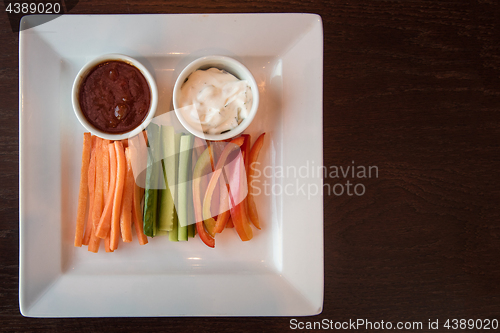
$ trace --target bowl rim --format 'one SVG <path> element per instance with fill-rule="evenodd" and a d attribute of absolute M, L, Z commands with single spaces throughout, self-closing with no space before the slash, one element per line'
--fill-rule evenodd
<path fill-rule="evenodd" d="M 176 80 L 174 85 L 172 99 L 174 110 L 177 118 L 184 128 L 192 134 L 200 138 L 213 141 L 230 139 L 242 133 L 250 124 L 253 120 L 258 110 L 259 102 L 259 93 L 258 86 L 252 73 L 242 63 L 231 57 L 219 55 L 208 55 L 196 59 L 191 62 L 181 71 Z M 237 68 L 247 76 L 242 78 L 227 70 L 229 72 L 240 79 L 248 80 L 252 91 L 252 107 L 247 117 L 236 127 L 228 132 L 221 134 L 207 134 L 194 128 L 185 120 L 180 111 L 177 98 L 178 92 L 187 78 L 195 71 L 203 67 L 211 66 L 212 67 L 218 68 L 217 65 L 210 66 L 210 62 L 218 63 L 222 63 L 228 67 Z"/>
<path fill-rule="evenodd" d="M 118 53 L 109 53 L 94 58 L 86 63 L 79 71 L 74 80 L 71 93 L 73 110 L 77 118 L 84 128 L 92 134 L 104 139 L 111 140 L 121 140 L 133 137 L 138 134 L 146 128 L 152 120 L 156 112 L 158 104 L 158 91 L 155 79 L 146 67 L 138 60 L 126 55 Z M 86 119 L 80 107 L 78 95 L 80 86 L 93 68 L 98 65 L 107 61 L 115 61 L 117 60 L 122 61 L 131 65 L 137 68 L 145 78 L 149 86 L 151 95 L 150 106 L 147 114 L 143 121 L 135 128 L 127 132 L 117 134 L 107 133 L 96 128 Z"/>

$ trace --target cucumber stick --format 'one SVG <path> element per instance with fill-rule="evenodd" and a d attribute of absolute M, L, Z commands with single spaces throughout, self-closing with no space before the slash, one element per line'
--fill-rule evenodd
<path fill-rule="evenodd" d="M 188 241 L 188 206 L 187 202 L 188 196 L 188 176 L 190 168 L 191 151 L 193 139 L 192 135 L 183 135 L 180 139 L 180 146 L 178 170 L 177 207 L 176 205 L 178 216 L 178 241 Z"/>
<path fill-rule="evenodd" d="M 195 237 L 196 231 L 196 227 L 195 223 L 196 223 L 194 215 L 193 190 L 193 166 L 195 162 L 193 159 L 193 149 L 191 149 L 189 154 L 190 154 L 189 158 L 190 162 L 188 166 L 188 173 L 187 196 L 187 209 L 188 237 L 191 238 Z M 193 144 L 194 142 L 194 136 L 193 138 Z"/>
<path fill-rule="evenodd" d="M 144 220 L 143 224 L 144 234 L 153 238 L 156 235 L 157 223 L 158 184 L 160 168 L 160 127 L 152 122 L 147 129 L 148 141 L 149 150 L 148 148 L 148 160 L 147 164 L 145 188 L 144 207 Z"/>
<path fill-rule="evenodd" d="M 192 148 L 190 154 L 190 161 L 188 169 L 188 175 L 187 196 L 187 207 L 188 229 L 188 237 L 191 238 L 195 237 L 196 233 L 196 225 L 194 209 L 193 196 L 193 176 L 194 166 L 196 162 L 195 155 L 195 150 L 193 146 Z M 193 136 L 193 145 L 195 141 Z"/>
<path fill-rule="evenodd" d="M 175 181 L 175 188 L 173 192 L 174 204 L 174 218 L 173 222 L 172 229 L 169 233 L 169 241 L 178 241 L 178 221 L 177 206 L 178 202 L 177 198 L 178 176 L 179 151 L 180 147 L 180 141 L 182 134 L 177 132 L 174 137 L 175 159 L 175 167 L 174 169 L 175 173 L 174 177 Z"/>
<path fill-rule="evenodd" d="M 159 230 L 171 231 L 173 227 L 175 216 L 175 206 L 174 202 L 175 194 L 176 173 L 175 154 L 175 134 L 173 126 L 161 126 L 161 141 L 163 157 L 162 164 L 163 162 L 163 176 L 165 180 L 166 188 L 161 191 L 159 214 Z"/>

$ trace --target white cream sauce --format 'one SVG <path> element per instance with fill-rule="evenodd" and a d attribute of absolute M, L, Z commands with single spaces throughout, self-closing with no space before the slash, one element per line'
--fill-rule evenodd
<path fill-rule="evenodd" d="M 211 68 L 206 70 L 198 70 L 192 73 L 181 87 L 179 104 L 184 119 L 192 126 L 197 129 L 201 129 L 205 134 L 219 134 L 237 127 L 241 121 L 247 117 L 252 106 L 252 92 L 247 80 L 240 80 L 230 73 L 215 68 Z"/>

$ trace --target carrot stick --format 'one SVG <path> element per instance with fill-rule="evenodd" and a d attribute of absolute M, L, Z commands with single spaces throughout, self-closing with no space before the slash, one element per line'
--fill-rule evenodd
<path fill-rule="evenodd" d="M 114 195 L 116 180 L 117 169 L 116 152 L 113 144 L 110 144 L 107 146 L 108 150 L 108 154 L 110 162 L 110 183 L 107 195 L 107 200 L 105 205 L 104 210 L 96 230 L 96 235 L 101 238 L 107 238 L 110 232 L 111 226 L 111 219 L 113 207 Z"/>
<path fill-rule="evenodd" d="M 142 210 L 141 205 L 142 198 L 144 194 L 144 189 L 137 184 L 143 184 L 144 182 L 139 174 L 140 170 L 143 169 L 140 162 L 147 158 L 146 154 L 143 154 L 147 151 L 139 149 L 141 143 L 140 141 L 144 136 L 144 140 L 147 141 L 147 137 L 144 130 L 143 137 L 139 137 L 139 140 L 131 140 L 129 150 L 130 148 L 130 152 L 133 170 L 138 174 L 133 175 L 136 179 L 134 182 L 134 191 L 132 207 L 132 221 L 134 225 L 138 240 L 140 245 L 144 245 L 148 243 L 147 237 L 143 231 L 143 214 Z"/>
<path fill-rule="evenodd" d="M 77 218 L 75 235 L 74 246 L 81 247 L 83 241 L 85 222 L 85 218 L 88 195 L 88 172 L 90 160 L 91 148 L 91 141 L 92 141 L 90 133 L 84 133 L 82 156 L 81 173 L 80 180 L 79 193 L 77 213 Z"/>
<path fill-rule="evenodd" d="M 83 240 L 83 245 L 88 245 L 91 237 L 93 226 L 93 209 L 95 186 L 96 156 L 95 152 L 96 144 L 96 136 L 92 136 L 92 140 L 91 157 L 89 165 L 88 178 L 89 200 L 89 210 L 85 232 Z"/>
<path fill-rule="evenodd" d="M 107 200 L 108 190 L 109 192 L 110 178 L 110 158 L 109 153 L 110 152 L 106 153 L 103 150 L 103 163 L 102 167 L 103 179 L 103 197 L 104 201 L 103 200 L 104 206 Z M 110 140 L 103 140 L 103 149 L 107 152 L 107 148 L 110 143 Z"/>
<path fill-rule="evenodd" d="M 108 252 L 114 252 L 110 247 L 110 236 L 108 232 L 108 236 L 105 239 L 105 243 L 104 241 L 105 247 L 105 251 Z"/>
<path fill-rule="evenodd" d="M 89 243 L 88 247 L 88 251 L 96 253 L 98 252 L 100 244 L 100 238 L 96 236 L 94 226 L 92 226 L 92 232 Z"/>
<path fill-rule="evenodd" d="M 141 202 L 143 195 L 144 191 L 145 190 L 138 186 L 134 182 L 134 189 L 135 189 L 134 193 L 132 209 L 133 221 L 135 228 L 136 233 L 140 245 L 144 245 L 148 243 L 147 237 L 143 231 L 143 223 L 141 206 Z"/>
<path fill-rule="evenodd" d="M 120 222 L 119 224 L 120 216 L 122 199 L 125 180 L 126 165 L 125 156 L 124 152 L 123 145 L 120 141 L 115 141 L 114 144 L 116 153 L 117 165 L 117 172 L 113 205 L 112 215 L 111 220 L 111 226 L 110 245 L 111 249 L 116 250 L 118 246 L 118 243 L 120 231 Z"/>
<path fill-rule="evenodd" d="M 96 138 L 96 147 L 95 151 L 96 157 L 96 178 L 94 198 L 93 213 L 93 217 L 94 233 L 96 230 L 99 222 L 103 211 L 104 206 L 103 183 L 103 174 L 102 170 L 103 166 L 103 140 L 100 138 Z"/>
<path fill-rule="evenodd" d="M 132 204 L 134 192 L 134 183 L 135 183 L 133 175 L 130 151 L 128 147 L 125 150 L 125 156 L 127 165 L 125 175 L 125 181 L 123 191 L 122 206 L 120 220 L 120 226 L 122 238 L 123 242 L 131 242 L 132 240 L 131 220 L 132 216 Z"/>

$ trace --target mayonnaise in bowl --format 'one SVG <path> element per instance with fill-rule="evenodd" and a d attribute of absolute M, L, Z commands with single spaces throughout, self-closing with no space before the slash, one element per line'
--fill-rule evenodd
<path fill-rule="evenodd" d="M 224 140 L 238 135 L 248 127 L 256 114 L 259 102 L 259 93 L 257 84 L 251 73 L 242 64 L 231 58 L 222 56 L 207 56 L 196 60 L 189 64 L 179 75 L 174 86 L 173 101 L 175 112 L 182 125 L 191 133 L 207 140 Z"/>
<path fill-rule="evenodd" d="M 235 128 L 247 117 L 252 106 L 253 98 L 251 87 L 246 80 L 240 80 L 233 75 L 223 70 L 213 67 L 206 70 L 197 70 L 191 74 L 181 87 L 179 105 L 182 109 L 182 114 L 185 120 L 193 127 L 197 127 L 201 124 L 202 131 L 207 134 L 222 134 Z"/>

